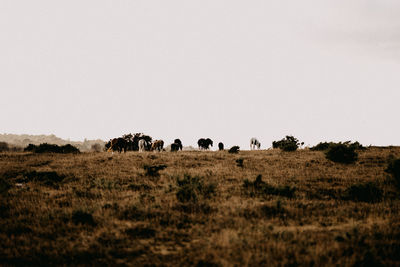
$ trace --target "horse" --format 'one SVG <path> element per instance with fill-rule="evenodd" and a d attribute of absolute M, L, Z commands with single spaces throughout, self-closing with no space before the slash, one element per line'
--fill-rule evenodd
<path fill-rule="evenodd" d="M 251 137 L 250 144 L 250 149 L 252 150 L 256 149 L 257 146 L 257 149 L 260 149 L 261 144 L 257 139 L 253 137 L 252 139 Z"/>
<path fill-rule="evenodd" d="M 182 143 L 180 139 L 176 139 L 175 138 L 174 143 L 171 144 L 171 152 L 175 152 L 181 150 L 182 150 L 183 146 L 182 147 Z"/>
<path fill-rule="evenodd" d="M 176 139 L 173 141 L 175 142 L 173 143 L 178 145 L 178 151 L 179 149 L 182 150 L 183 148 L 183 147 L 182 143 L 180 139 Z"/>
<path fill-rule="evenodd" d="M 202 138 L 198 140 L 198 145 L 200 150 L 201 149 L 208 150 L 210 145 L 213 146 L 213 141 L 209 138 L 206 139 Z"/>
<path fill-rule="evenodd" d="M 154 144 L 153 142 L 151 146 L 151 151 L 157 150 L 160 151 L 162 150 L 164 145 L 164 141 L 162 140 L 156 140 L 155 142 L 154 140 Z"/>
<path fill-rule="evenodd" d="M 148 150 L 148 144 L 146 140 L 145 139 L 141 139 L 138 141 L 139 151 L 140 152 L 142 152 Z"/>
<path fill-rule="evenodd" d="M 116 138 L 109 140 L 110 146 L 107 151 L 112 151 L 116 150 L 120 153 L 121 153 L 123 149 L 125 154 L 126 150 L 127 150 L 127 141 L 123 138 L 119 137 L 121 138 Z"/>
<path fill-rule="evenodd" d="M 224 150 L 224 144 L 221 142 L 219 142 L 218 147 L 220 151 Z"/>

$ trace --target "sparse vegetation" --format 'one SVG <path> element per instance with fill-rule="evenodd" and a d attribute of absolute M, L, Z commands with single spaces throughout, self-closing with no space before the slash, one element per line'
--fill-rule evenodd
<path fill-rule="evenodd" d="M 159 171 L 163 170 L 163 169 L 167 168 L 167 166 L 163 164 L 161 165 L 155 165 L 151 166 L 147 165 L 143 165 L 145 166 L 143 167 L 146 173 L 146 176 L 157 177 L 159 177 L 160 176 Z"/>
<path fill-rule="evenodd" d="M 236 161 L 236 166 L 243 168 L 244 166 L 243 161 L 244 163 L 244 159 L 242 158 L 238 158 L 240 159 L 236 159 L 235 163 Z"/>
<path fill-rule="evenodd" d="M 204 199 L 208 199 L 215 194 L 215 190 L 216 186 L 210 183 L 206 185 L 200 177 L 193 177 L 185 173 L 183 179 L 177 179 L 178 190 L 176 194 L 177 199 L 181 202 L 185 203 L 186 202 L 197 202 L 200 198 Z"/>
<path fill-rule="evenodd" d="M 220 152 L 200 151 L 172 153 L 142 153 L 130 152 L 125 154 L 97 153 L 66 154 L 5 152 L 0 154 L 0 262 L 7 266 L 89 265 L 180 266 L 295 266 L 299 265 L 316 266 L 396 266 L 400 264 L 400 198 L 394 185 L 399 166 L 400 148 L 370 148 L 358 151 L 358 164 L 338 165 L 325 158 L 324 153 L 299 149 L 290 153 L 283 153 L 279 150 L 241 151 L 239 155 Z M 151 166 L 168 166 L 154 174 L 146 172 Z M 237 166 L 242 162 L 244 167 Z"/>
<path fill-rule="evenodd" d="M 372 203 L 381 201 L 383 195 L 383 191 L 377 185 L 372 182 L 368 182 L 366 183 L 362 183 L 350 186 L 350 187 L 346 189 L 344 197 L 346 199 L 355 201 L 370 202 Z"/>
<path fill-rule="evenodd" d="M 288 185 L 281 186 L 277 187 L 270 185 L 262 180 L 262 175 L 258 175 L 254 181 L 252 182 L 246 179 L 244 181 L 243 186 L 246 191 L 247 194 L 253 197 L 257 197 L 257 196 L 266 198 L 270 195 L 275 195 L 282 196 L 290 198 L 294 198 L 295 188 L 291 187 Z"/>
<path fill-rule="evenodd" d="M 394 180 L 396 186 L 400 189 L 400 158 L 398 159 L 392 159 L 390 160 L 387 168 L 385 171 L 390 174 L 391 174 Z"/>

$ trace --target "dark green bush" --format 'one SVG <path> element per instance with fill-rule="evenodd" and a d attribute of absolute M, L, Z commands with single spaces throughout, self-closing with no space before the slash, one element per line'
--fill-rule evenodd
<path fill-rule="evenodd" d="M 344 199 L 349 200 L 355 201 L 368 202 L 373 203 L 381 201 L 383 194 L 383 190 L 376 185 L 375 183 L 369 182 L 367 183 L 362 183 L 350 186 L 344 193 Z"/>
<path fill-rule="evenodd" d="M 279 141 L 273 141 L 272 145 L 274 149 L 275 148 L 279 148 L 283 150 L 284 151 L 293 151 L 297 150 L 300 145 L 305 144 L 303 143 L 299 143 L 299 140 L 296 138 L 292 136 L 286 136 L 285 138 Z"/>
<path fill-rule="evenodd" d="M 355 146 L 350 146 L 346 144 L 342 143 L 337 143 L 339 144 L 331 144 L 328 150 L 325 154 L 327 159 L 328 159 L 334 162 L 343 163 L 347 164 L 354 163 L 358 158 L 358 154 L 355 150 Z"/>

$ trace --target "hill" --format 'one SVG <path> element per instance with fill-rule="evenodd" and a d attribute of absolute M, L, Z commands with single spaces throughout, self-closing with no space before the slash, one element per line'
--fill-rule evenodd
<path fill-rule="evenodd" d="M 83 152 L 87 151 L 91 151 L 93 145 L 98 144 L 103 148 L 105 143 L 102 139 L 93 140 L 75 141 L 65 140 L 54 135 L 30 135 L 24 134 L 20 135 L 14 134 L 0 134 L 0 142 L 5 142 L 13 146 L 23 148 L 31 144 L 38 145 L 43 143 L 54 144 L 62 146 L 63 145 L 70 144 L 76 147 Z"/>
<path fill-rule="evenodd" d="M 400 196 L 395 181 L 385 172 L 389 159 L 400 157 L 400 148 L 369 148 L 359 152 L 358 162 L 351 164 L 339 164 L 327 160 L 322 152 L 306 150 L 283 152 L 279 150 L 244 151 L 237 154 L 203 151 L 124 153 L 84 153 L 73 155 L 18 153 L 0 153 L 0 262 L 6 265 L 31 266 L 52 265 L 195 266 L 400 266 Z"/>

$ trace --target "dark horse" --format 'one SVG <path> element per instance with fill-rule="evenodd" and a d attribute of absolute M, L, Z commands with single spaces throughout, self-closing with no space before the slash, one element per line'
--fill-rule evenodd
<path fill-rule="evenodd" d="M 221 141 L 218 145 L 218 147 L 220 151 L 224 150 L 224 145 Z"/>
<path fill-rule="evenodd" d="M 205 149 L 205 150 L 209 149 L 210 144 L 212 147 L 213 145 L 213 141 L 209 138 L 206 139 L 202 138 L 198 140 L 198 143 L 199 149 Z"/>
<path fill-rule="evenodd" d="M 115 151 L 115 150 L 119 152 L 120 153 L 121 153 L 123 149 L 125 153 L 127 149 L 127 144 L 128 144 L 126 140 L 125 139 L 120 137 L 121 138 L 115 138 L 110 140 L 109 143 L 109 147 L 107 151 Z"/>
<path fill-rule="evenodd" d="M 175 139 L 173 144 L 171 144 L 171 151 L 175 151 L 182 150 L 183 146 L 182 147 L 182 143 L 180 139 Z"/>

